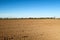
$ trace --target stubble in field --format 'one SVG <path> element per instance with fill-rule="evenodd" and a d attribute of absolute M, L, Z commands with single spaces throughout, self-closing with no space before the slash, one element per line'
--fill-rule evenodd
<path fill-rule="evenodd" d="M 43 20 L 39 19 L 23 19 L 21 20 L 0 20 L 0 40 L 60 40 L 60 20 L 54 19 L 41 19 Z"/>

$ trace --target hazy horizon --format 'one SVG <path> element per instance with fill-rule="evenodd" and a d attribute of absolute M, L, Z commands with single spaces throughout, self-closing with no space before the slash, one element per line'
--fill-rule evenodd
<path fill-rule="evenodd" d="M 24 17 L 22 18 L 27 17 L 27 18 L 30 17 L 60 17 L 60 0 L 0 0 L 0 18 L 6 18 L 4 17 L 8 18 L 6 17 L 11 18 L 19 18 Z"/>

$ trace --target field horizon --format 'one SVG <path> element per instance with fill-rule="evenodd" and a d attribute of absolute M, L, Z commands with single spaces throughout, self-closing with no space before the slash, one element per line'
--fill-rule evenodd
<path fill-rule="evenodd" d="M 27 17 L 23 18 L 25 17 L 18 18 L 14 17 L 16 18 L 0 18 L 1 19 L 60 19 L 60 18 L 52 17 Z"/>

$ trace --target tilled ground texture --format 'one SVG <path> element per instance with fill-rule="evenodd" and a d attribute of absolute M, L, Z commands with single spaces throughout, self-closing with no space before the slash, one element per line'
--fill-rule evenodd
<path fill-rule="evenodd" d="M 60 20 L 56 19 L 22 19 L 18 20 L 0 20 L 0 40 L 60 40 Z"/>

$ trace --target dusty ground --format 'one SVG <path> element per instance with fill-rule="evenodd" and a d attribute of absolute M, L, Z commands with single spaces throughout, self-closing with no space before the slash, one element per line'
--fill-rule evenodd
<path fill-rule="evenodd" d="M 24 19 L 26 20 L 23 19 L 21 20 L 0 20 L 0 40 L 60 40 L 60 20 L 56 19 Z"/>

